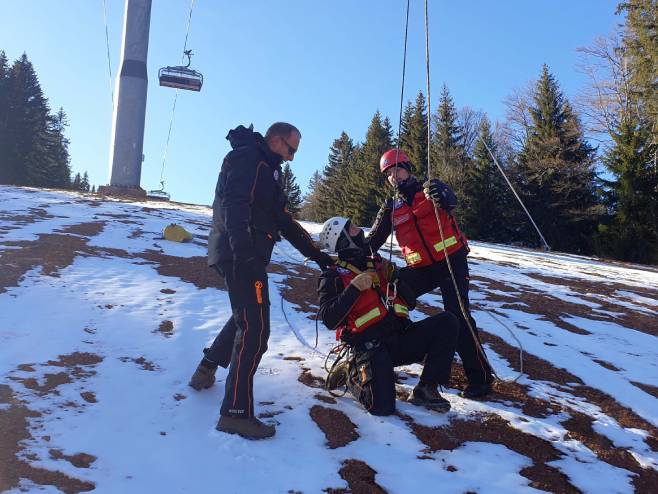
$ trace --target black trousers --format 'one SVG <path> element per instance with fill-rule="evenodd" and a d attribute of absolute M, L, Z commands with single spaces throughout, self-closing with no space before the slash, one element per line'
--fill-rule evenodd
<path fill-rule="evenodd" d="M 449 256 L 458 287 L 459 295 L 455 290 L 446 261 L 438 262 L 426 267 L 413 269 L 406 266 L 400 270 L 400 278 L 410 286 L 418 297 L 439 287 L 443 300 L 444 310 L 453 314 L 458 318 L 460 327 L 457 351 L 463 363 L 466 376 L 470 384 L 478 385 L 493 381 L 492 371 L 490 367 L 478 352 L 479 338 L 476 322 L 472 317 L 469 310 L 469 283 L 470 279 L 467 258 L 467 250 L 463 248 Z M 458 296 L 461 298 L 470 322 L 478 341 L 477 343 L 473 337 L 460 308 Z"/>
<path fill-rule="evenodd" d="M 270 324 L 268 280 L 264 265 L 239 265 L 236 270 L 231 263 L 217 269 L 220 275 L 224 275 L 229 294 L 232 311 L 232 315 L 213 342 L 210 348 L 205 351 L 205 358 L 213 363 L 229 368 L 225 386 L 225 394 L 220 413 L 227 416 L 250 417 L 254 415 L 253 378 L 261 359 L 266 350 L 270 333 Z"/>
<path fill-rule="evenodd" d="M 459 323 L 453 314 L 445 312 L 393 330 L 390 335 L 380 341 L 360 343 L 354 346 L 355 362 L 351 369 L 348 387 L 355 398 L 373 415 L 389 415 L 395 412 L 395 384 L 394 367 L 415 363 L 424 363 L 420 380 L 435 385 L 448 383 L 459 332 Z M 390 320 L 385 320 L 379 324 L 391 324 Z"/>

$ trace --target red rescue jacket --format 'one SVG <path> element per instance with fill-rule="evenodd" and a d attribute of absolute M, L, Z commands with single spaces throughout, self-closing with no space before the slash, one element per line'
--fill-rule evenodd
<path fill-rule="evenodd" d="M 425 197 L 424 192 L 420 191 L 415 194 L 411 206 L 401 198 L 394 202 L 393 219 L 393 224 L 396 237 L 408 266 L 412 268 L 424 267 L 443 260 L 445 256 L 444 245 L 449 255 L 466 245 L 466 239 L 459 229 L 452 216 L 442 209 L 438 209 L 439 217 L 442 227 L 444 240 L 442 241 L 435 214 L 433 202 Z"/>
<path fill-rule="evenodd" d="M 354 333 L 360 333 L 375 325 L 387 316 L 389 309 L 386 304 L 387 291 L 387 282 L 385 278 L 381 263 L 376 263 L 375 268 L 379 278 L 379 286 L 368 289 L 361 292 L 356 302 L 351 308 L 344 325 L 336 329 L 336 336 L 339 341 L 344 330 Z M 338 274 L 346 288 L 361 271 L 353 266 L 339 263 Z M 408 304 L 400 297 L 396 295 L 390 303 L 390 308 L 396 317 L 409 318 L 409 311 Z M 389 292 L 390 297 L 394 295 Z"/>

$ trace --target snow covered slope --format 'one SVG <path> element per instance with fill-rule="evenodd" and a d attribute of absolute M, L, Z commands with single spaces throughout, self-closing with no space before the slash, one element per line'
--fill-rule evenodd
<path fill-rule="evenodd" d="M 655 269 L 560 254 L 548 254 L 474 242 L 470 258 L 473 310 L 491 361 L 501 379 L 511 381 L 520 371 L 517 337 L 524 349 L 523 374 L 517 382 L 499 382 L 496 393 L 484 402 L 464 400 L 457 395 L 464 382 L 462 367 L 456 363 L 448 395 L 453 411 L 443 416 L 402 401 L 417 379 L 418 365 L 399 369 L 398 415 L 384 418 L 370 417 L 349 397 L 334 399 L 322 390 L 324 356 L 335 340 L 322 326 L 315 351 L 316 269 L 302 265 L 301 256 L 285 241 L 277 245 L 270 270 L 272 336 L 254 383 L 258 414 L 278 425 L 274 439 L 255 443 L 215 431 L 226 371 L 220 370 L 216 386 L 199 394 L 186 385 L 206 346 L 230 314 L 227 292 L 217 275 L 206 267 L 203 240 L 180 245 L 160 239 L 163 228 L 173 221 L 202 236 L 208 232 L 211 210 L 201 206 L 113 201 L 89 195 L 0 186 L 0 492 L 136 492 L 309 493 L 330 492 L 451 493 L 570 492 L 609 493 L 658 491 L 658 273 Z M 439 294 L 427 294 L 419 308 L 428 314 L 441 308 Z M 304 224 L 317 235 L 320 225 Z"/>

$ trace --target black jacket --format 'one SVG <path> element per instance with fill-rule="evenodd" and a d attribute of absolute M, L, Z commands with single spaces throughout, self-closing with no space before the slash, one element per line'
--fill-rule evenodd
<path fill-rule="evenodd" d="M 309 235 L 292 217 L 286 208 L 288 201 L 281 184 L 281 167 L 282 157 L 270 150 L 262 135 L 249 128 L 239 126 L 229 132 L 227 137 L 233 149 L 224 159 L 216 186 L 213 207 L 213 223 L 208 242 L 208 265 L 256 260 L 268 265 L 274 244 L 279 238 L 279 231 L 297 249 L 305 256 L 317 261 L 322 254 L 314 245 Z"/>
<path fill-rule="evenodd" d="M 359 296 L 361 292 L 351 284 L 345 287 L 336 267 L 323 270 L 318 283 L 319 311 L 319 316 L 327 328 L 332 330 L 337 328 L 344 322 Z M 389 314 L 386 318 L 359 334 L 348 338 L 348 342 L 354 343 L 376 339 L 384 338 L 393 330 L 400 329 L 406 326 L 408 320 Z M 407 304 L 410 310 L 414 310 L 416 303 L 416 297 L 410 287 L 398 278 L 397 285 L 397 293 Z"/>
<path fill-rule="evenodd" d="M 392 199 L 387 199 L 381 206 L 374 223 L 367 237 L 368 244 L 372 252 L 376 253 L 385 243 L 392 231 L 391 215 L 394 203 Z M 397 190 L 401 199 L 410 205 L 413 201 L 413 199 L 418 192 L 423 190 L 423 185 L 413 176 L 408 179 L 406 184 Z M 454 209 L 457 205 L 457 199 L 453 191 L 447 184 L 443 184 L 445 188 L 448 199 L 450 210 Z"/>

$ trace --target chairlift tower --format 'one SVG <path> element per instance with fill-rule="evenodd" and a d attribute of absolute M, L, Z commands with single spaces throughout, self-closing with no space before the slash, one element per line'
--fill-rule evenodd
<path fill-rule="evenodd" d="M 112 132 L 110 151 L 110 185 L 102 188 L 101 192 L 116 195 L 145 196 L 145 192 L 140 186 L 148 82 L 147 77 L 147 61 L 152 0 L 126 0 L 121 55 L 120 71 L 117 79 L 116 94 L 114 105 Z"/>

